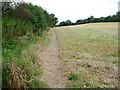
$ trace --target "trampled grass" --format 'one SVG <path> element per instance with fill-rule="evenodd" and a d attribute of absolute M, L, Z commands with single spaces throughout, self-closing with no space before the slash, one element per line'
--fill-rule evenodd
<path fill-rule="evenodd" d="M 59 45 L 60 57 L 63 61 L 67 62 L 66 65 L 72 69 L 73 69 L 72 72 L 76 71 L 75 70 L 79 72 L 84 71 L 84 70 L 90 72 L 87 74 L 93 73 L 95 77 L 93 78 L 99 83 L 97 87 L 116 87 L 117 85 L 117 73 L 118 66 L 117 68 L 118 62 L 118 23 L 94 23 L 90 24 L 78 25 L 74 26 L 60 27 L 56 28 L 56 32 L 58 40 Z M 69 87 L 73 87 L 71 83 L 70 83 Z M 77 87 L 82 87 L 84 86 L 77 85 Z M 87 87 L 93 86 L 92 85 L 92 84 L 88 86 Z M 76 66 L 77 70 L 73 68 L 75 68 Z M 69 65 L 67 64 L 70 63 Z M 113 76 L 114 78 L 111 77 Z M 102 80 L 101 78 L 102 76 Z"/>

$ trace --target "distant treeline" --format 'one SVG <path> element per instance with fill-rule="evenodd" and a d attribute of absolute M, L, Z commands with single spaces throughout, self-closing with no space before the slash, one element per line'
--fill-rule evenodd
<path fill-rule="evenodd" d="M 75 25 L 82 24 L 91 23 L 104 22 L 120 22 L 120 12 L 115 13 L 117 14 L 111 16 L 111 15 L 106 17 L 94 18 L 94 16 L 91 16 L 86 19 L 82 20 L 81 19 L 76 21 L 75 23 L 74 23 L 69 20 L 64 21 L 60 22 L 58 26 L 64 26 Z"/>

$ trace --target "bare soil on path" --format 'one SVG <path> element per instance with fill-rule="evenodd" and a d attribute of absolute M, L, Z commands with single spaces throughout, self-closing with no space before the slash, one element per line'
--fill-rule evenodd
<path fill-rule="evenodd" d="M 50 32 L 50 43 L 48 47 L 42 51 L 39 51 L 39 59 L 42 67 L 43 73 L 42 78 L 41 76 L 41 80 L 46 82 L 47 83 L 49 88 L 65 88 L 66 79 L 65 79 L 63 67 L 64 66 L 62 62 L 58 56 L 58 46 L 56 36 L 55 30 L 53 28 Z"/>

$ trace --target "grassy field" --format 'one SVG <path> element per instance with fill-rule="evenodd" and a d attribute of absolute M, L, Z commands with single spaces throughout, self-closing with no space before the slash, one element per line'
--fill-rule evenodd
<path fill-rule="evenodd" d="M 68 78 L 67 88 L 68 87 L 117 87 L 118 79 L 117 75 L 118 75 L 118 31 L 118 23 L 91 23 L 93 24 L 88 24 L 72 26 L 62 27 L 57 27 L 55 31 L 56 31 L 58 41 L 59 45 L 59 56 L 65 63 L 66 68 L 65 69 L 66 75 Z"/>

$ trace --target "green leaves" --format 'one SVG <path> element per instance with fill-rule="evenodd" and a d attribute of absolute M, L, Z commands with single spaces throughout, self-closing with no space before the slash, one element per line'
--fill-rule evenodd
<path fill-rule="evenodd" d="M 3 33 L 5 33 L 5 35 L 10 37 L 11 38 L 10 36 L 21 36 L 25 35 L 28 31 L 33 31 L 31 32 L 35 34 L 33 35 L 38 35 L 38 36 L 42 34 L 44 31 L 48 31 L 48 28 L 53 27 L 55 26 L 58 21 L 56 20 L 58 20 L 55 16 L 54 14 L 50 14 L 45 10 L 41 7 L 39 6 L 33 5 L 30 3 L 17 3 L 17 5 L 12 6 L 8 5 L 11 3 L 5 3 L 3 9 L 3 11 L 8 10 L 9 13 L 4 13 L 3 22 Z M 5 9 L 6 7 L 8 8 L 12 8 L 9 10 L 10 9 Z"/>
<path fill-rule="evenodd" d="M 37 5 L 27 4 L 27 11 L 32 17 L 31 18 L 31 22 L 33 26 L 33 32 L 37 32 L 38 35 L 42 34 L 44 31 L 47 31 L 47 28 L 50 27 L 56 26 L 54 25 L 57 23 L 57 19 L 54 14 L 50 14 L 45 10 L 40 7 L 36 6 Z"/>
<path fill-rule="evenodd" d="M 29 23 L 21 21 L 20 19 L 11 18 L 7 17 L 5 17 L 3 18 L 2 27 L 2 33 L 3 39 L 12 38 L 13 39 L 14 38 L 21 37 L 27 34 L 27 32 L 31 31 L 32 29 L 31 25 Z"/>
<path fill-rule="evenodd" d="M 25 79 L 21 81 L 17 80 L 21 85 L 21 87 L 24 82 L 24 88 L 25 86 L 32 87 L 44 87 L 47 85 L 43 82 L 39 82 L 39 80 L 38 79 L 34 79 L 34 77 L 40 77 L 38 76 L 42 73 L 41 72 L 39 65 L 36 61 L 35 52 L 37 52 L 33 48 L 31 45 L 35 43 L 36 43 L 38 36 L 43 34 L 44 40 L 41 39 L 41 42 L 44 41 L 44 45 L 48 43 L 49 41 L 50 40 L 46 39 L 47 35 L 42 32 L 47 31 L 48 31 L 49 28 L 55 26 L 56 20 L 55 15 L 51 17 L 51 14 L 50 14 L 42 8 L 38 6 L 30 4 L 31 3 L 17 3 L 17 4 L 12 6 L 10 3 L 4 3 L 3 7 L 2 8 L 2 12 L 3 16 L 2 21 L 2 50 L 3 62 L 2 62 L 4 67 L 3 68 L 3 76 L 4 74 L 3 80 L 5 84 L 3 84 L 3 87 L 8 87 L 12 84 L 9 85 L 9 82 L 16 76 L 17 77 L 19 76 L 20 77 Z M 11 66 L 10 62 L 15 63 L 16 63 L 15 68 L 15 73 L 18 73 L 18 75 L 10 78 L 13 70 L 12 71 Z M 11 82 L 14 84 L 16 84 L 16 82 Z M 24 53 L 25 51 L 26 53 L 26 54 Z M 28 51 L 27 49 L 28 47 Z M 29 84 L 31 85 L 28 85 Z"/>

